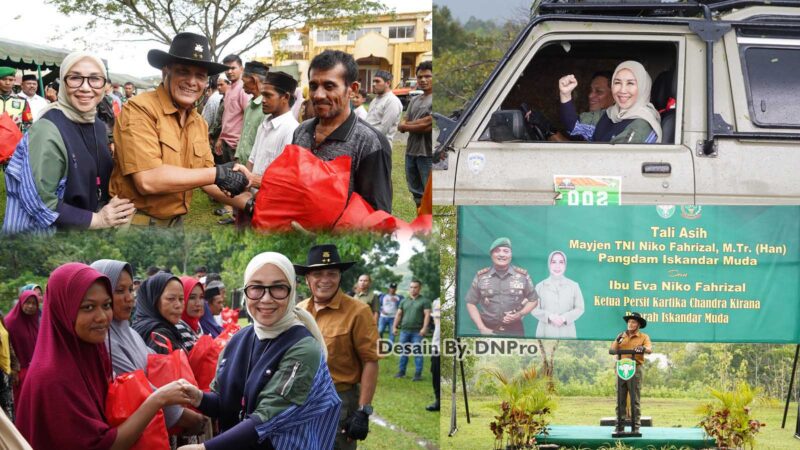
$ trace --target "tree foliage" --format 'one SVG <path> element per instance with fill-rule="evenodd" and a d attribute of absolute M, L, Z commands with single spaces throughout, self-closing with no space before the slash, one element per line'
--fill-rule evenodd
<path fill-rule="evenodd" d="M 5 239 L 0 249 L 0 310 L 7 311 L 17 297 L 19 287 L 32 281 L 45 287 L 50 273 L 61 264 L 74 261 L 88 263 L 104 258 L 124 260 L 131 263 L 137 275 L 143 277 L 148 266 L 177 269 L 178 273 L 191 274 L 197 265 L 206 265 L 210 272 L 219 272 L 230 292 L 242 286 L 244 269 L 252 257 L 261 252 L 272 251 L 283 253 L 296 264 L 305 264 L 307 252 L 311 246 L 324 243 L 335 243 L 343 260 L 356 262 L 354 267 L 342 274 L 342 286 L 345 290 L 354 284 L 360 273 L 377 273 L 383 270 L 390 271 L 397 263 L 399 243 L 387 235 L 371 234 L 326 235 L 310 236 L 295 234 L 284 235 L 274 234 L 238 233 L 233 230 L 217 230 L 213 233 L 197 231 L 187 232 L 180 230 L 143 230 L 133 229 L 126 232 L 100 231 L 89 233 L 58 233 L 53 237 L 12 236 Z M 297 284 L 301 296 L 309 295 L 303 280 Z"/>
<path fill-rule="evenodd" d="M 424 250 L 412 256 L 410 260 L 410 268 L 414 278 L 420 281 L 422 286 L 422 295 L 432 300 L 440 297 L 440 278 L 439 269 L 440 265 L 439 244 L 438 239 L 432 238 L 428 242 Z"/>
<path fill-rule="evenodd" d="M 436 35 L 434 42 L 434 51 L 437 68 L 434 101 L 434 110 L 446 114 L 463 108 L 486 80 L 526 22 L 527 14 L 522 14 L 523 20 L 510 21 L 499 25 L 491 21 L 485 21 L 472 18 L 464 26 L 454 19 L 447 7 L 433 6 L 433 24 Z"/>
<path fill-rule="evenodd" d="M 340 21 L 342 29 L 353 28 L 370 16 L 384 11 L 385 7 L 376 0 L 309 0 L 303 1 L 285 0 L 158 0 L 48 0 L 64 15 L 85 14 L 94 17 L 87 23 L 82 23 L 81 28 L 92 30 L 103 24 L 108 24 L 127 34 L 140 37 L 146 41 L 154 41 L 169 45 L 176 33 L 187 31 L 195 32 L 208 37 L 212 55 L 219 61 L 224 51 L 238 36 L 246 36 L 247 40 L 237 48 L 233 48 L 226 53 L 243 53 L 252 49 L 269 37 L 271 33 L 284 33 L 310 20 L 329 19 Z"/>

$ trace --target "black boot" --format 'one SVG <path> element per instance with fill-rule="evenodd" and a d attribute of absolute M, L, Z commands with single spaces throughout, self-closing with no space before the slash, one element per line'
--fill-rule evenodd
<path fill-rule="evenodd" d="M 434 412 L 435 411 L 440 411 L 440 405 L 439 401 L 437 401 L 427 406 L 426 409 L 428 411 Z"/>

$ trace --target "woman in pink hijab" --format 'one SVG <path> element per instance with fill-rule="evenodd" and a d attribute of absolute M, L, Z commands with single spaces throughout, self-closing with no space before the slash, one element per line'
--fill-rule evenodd
<path fill-rule="evenodd" d="M 33 290 L 25 290 L 20 295 L 17 303 L 5 318 L 5 324 L 9 334 L 10 342 L 19 361 L 20 369 L 18 376 L 18 381 L 13 390 L 15 404 L 19 402 L 19 393 L 32 358 L 39 330 L 39 294 Z"/>
<path fill-rule="evenodd" d="M 189 403 L 189 398 L 185 391 L 187 383 L 183 380 L 175 381 L 155 391 L 128 420 L 116 427 L 108 426 L 104 414 L 106 397 L 111 377 L 111 364 L 105 343 L 112 317 L 112 292 L 109 278 L 88 266 L 78 263 L 68 263 L 56 269 L 50 277 L 46 294 L 47 307 L 43 312 L 38 340 L 21 394 L 17 412 L 16 426 L 35 450 L 127 450 L 138 440 L 143 430 L 159 409 L 166 405 Z"/>

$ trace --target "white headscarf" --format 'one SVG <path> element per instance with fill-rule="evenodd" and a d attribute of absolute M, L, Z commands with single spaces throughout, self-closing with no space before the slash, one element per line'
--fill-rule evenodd
<path fill-rule="evenodd" d="M 639 63 L 635 61 L 625 61 L 618 65 L 614 72 L 612 79 L 612 84 L 618 73 L 622 70 L 626 69 L 632 72 L 637 81 L 638 91 L 637 97 L 632 107 L 627 109 L 621 109 L 616 103 L 606 110 L 609 119 L 614 123 L 618 123 L 623 120 L 639 118 L 646 120 L 651 127 L 656 133 L 658 137 L 657 142 L 661 143 L 662 137 L 662 130 L 660 124 L 660 115 L 650 101 L 652 81 L 645 68 Z"/>
<path fill-rule="evenodd" d="M 548 266 L 548 271 L 550 268 L 550 264 L 554 255 L 559 253 L 564 259 L 565 271 L 560 275 L 554 275 L 551 270 L 548 278 L 555 280 L 560 280 L 564 278 L 564 273 L 566 272 L 567 258 L 564 252 L 559 250 L 557 250 L 550 253 L 547 260 Z"/>
<path fill-rule="evenodd" d="M 249 309 L 249 303 L 245 303 L 248 314 L 254 318 L 254 331 L 259 339 L 273 339 L 293 326 L 302 325 L 306 327 L 320 344 L 323 354 L 327 361 L 327 350 L 323 336 L 313 317 L 306 311 L 296 307 L 296 275 L 292 262 L 284 255 L 274 252 L 265 252 L 257 255 L 251 259 L 246 268 L 244 276 L 244 288 L 256 272 L 267 264 L 272 264 L 279 268 L 287 279 L 291 289 L 285 314 L 275 324 L 268 326 L 259 323 Z"/>
<path fill-rule="evenodd" d="M 88 59 L 94 63 L 101 72 L 104 77 L 108 80 L 108 75 L 103 61 L 93 53 L 82 51 L 75 51 L 66 56 L 61 64 L 59 79 L 61 88 L 59 89 L 57 101 L 50 104 L 40 112 L 39 117 L 43 116 L 46 112 L 52 109 L 60 109 L 68 119 L 77 123 L 95 123 L 96 107 L 87 112 L 81 112 L 72 105 L 67 94 L 68 86 L 66 85 L 65 78 L 70 69 L 78 62 L 84 59 Z"/>

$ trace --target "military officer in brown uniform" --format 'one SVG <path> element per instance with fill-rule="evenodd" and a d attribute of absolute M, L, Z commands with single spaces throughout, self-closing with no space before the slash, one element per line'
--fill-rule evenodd
<path fill-rule="evenodd" d="M 467 296 L 467 311 L 482 335 L 494 335 L 524 336 L 522 318 L 529 314 L 537 305 L 538 299 L 532 280 L 525 269 L 511 265 L 512 253 L 510 238 L 502 237 L 493 241 L 489 251 L 493 265 L 477 272 Z"/>
<path fill-rule="evenodd" d="M 617 421 L 616 432 L 622 432 L 624 428 L 624 423 L 622 419 L 624 413 L 629 420 L 632 416 L 632 433 L 638 433 L 641 423 L 641 410 L 640 401 L 645 361 L 644 354 L 652 354 L 652 345 L 649 336 L 640 330 L 647 326 L 647 320 L 637 312 L 633 312 L 622 319 L 627 323 L 627 330 L 619 334 L 611 346 L 611 351 L 622 350 L 633 350 L 637 353 L 633 355 L 628 354 L 622 355 L 622 359 L 634 359 L 636 363 L 635 374 L 630 380 L 623 380 L 617 377 Z M 627 411 L 626 405 L 628 397 L 630 397 L 631 411 Z"/>

